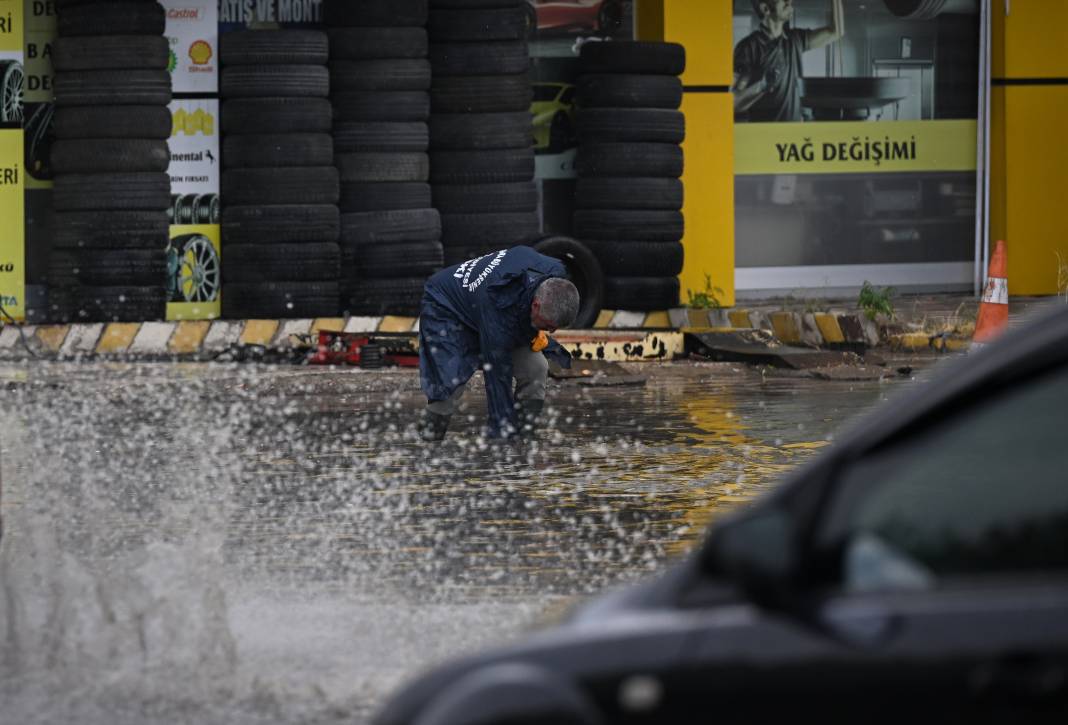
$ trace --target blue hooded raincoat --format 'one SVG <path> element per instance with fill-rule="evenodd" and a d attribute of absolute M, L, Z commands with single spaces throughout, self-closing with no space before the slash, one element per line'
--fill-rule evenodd
<path fill-rule="evenodd" d="M 565 267 L 557 260 L 540 254 L 527 246 L 518 246 L 485 255 L 439 271 L 426 282 L 421 306 L 420 323 L 420 372 L 422 388 L 430 402 L 446 400 L 479 369 L 483 369 L 487 398 L 489 435 L 497 437 L 516 428 L 516 414 L 512 389 L 512 350 L 530 344 L 539 332 L 531 325 L 530 308 L 536 288 L 545 279 L 566 276 Z M 570 367 L 570 354 L 553 340 L 542 353 L 564 367 Z"/>

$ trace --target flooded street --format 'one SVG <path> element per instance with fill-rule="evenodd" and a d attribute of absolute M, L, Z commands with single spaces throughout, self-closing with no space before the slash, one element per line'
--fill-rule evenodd
<path fill-rule="evenodd" d="M 881 381 L 822 381 L 727 364 L 678 363 L 634 368 L 649 377 L 645 386 L 593 387 L 557 382 L 550 385 L 551 418 L 535 443 L 490 444 L 477 438 L 485 401 L 474 384 L 447 439 L 437 446 L 417 442 L 412 425 L 423 401 L 416 372 L 228 365 L 118 365 L 83 363 L 1 367 L 4 542 L 0 546 L 0 695 L 5 723 L 362 723 L 393 687 L 438 660 L 507 640 L 559 615 L 577 598 L 647 574 L 696 543 L 709 520 L 751 500 L 824 445 L 853 418 L 915 383 L 908 375 Z"/>

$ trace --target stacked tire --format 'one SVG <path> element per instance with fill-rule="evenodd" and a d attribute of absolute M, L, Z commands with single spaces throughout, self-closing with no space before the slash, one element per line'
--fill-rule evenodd
<path fill-rule="evenodd" d="M 528 42 L 529 10 L 526 0 L 430 0 L 429 32 L 432 73 L 430 131 L 430 174 L 434 205 L 441 214 L 445 264 L 452 264 L 513 245 L 539 232 L 538 195 L 534 180 L 533 127 L 529 110 L 532 99 Z"/>
<path fill-rule="evenodd" d="M 50 318 L 56 321 L 134 321 L 162 319 L 166 311 L 167 278 L 168 208 L 170 203 L 169 156 L 171 81 L 167 68 L 169 48 L 164 36 L 165 10 L 154 0 L 103 1 L 57 0 L 57 37 L 52 46 L 55 105 L 54 126 L 56 138 L 50 153 L 54 173 L 54 231 L 48 271 Z"/>
<path fill-rule="evenodd" d="M 604 305 L 606 309 L 661 310 L 679 305 L 679 275 L 683 264 L 682 172 L 684 159 L 680 145 L 685 135 L 684 115 L 679 111 L 683 90 L 679 76 L 686 66 L 683 46 L 671 43 L 617 42 L 586 43 L 581 47 L 576 97 L 579 108 L 576 119 L 579 142 L 576 158 L 577 176 L 573 233 L 593 251 L 604 272 Z"/>
<path fill-rule="evenodd" d="M 321 31 L 287 30 L 234 31 L 220 36 L 222 146 L 222 244 L 223 278 L 222 313 L 225 318 L 299 318 L 337 315 L 338 311 L 340 259 L 338 206 L 339 181 L 333 162 L 327 35 Z"/>
<path fill-rule="evenodd" d="M 335 160 L 341 179 L 342 307 L 354 315 L 417 314 L 425 279 L 443 266 L 440 217 L 432 207 L 429 183 L 428 130 L 430 67 L 427 58 L 427 0 L 324 0 L 323 11 L 330 39 L 330 66 L 334 123 Z"/>

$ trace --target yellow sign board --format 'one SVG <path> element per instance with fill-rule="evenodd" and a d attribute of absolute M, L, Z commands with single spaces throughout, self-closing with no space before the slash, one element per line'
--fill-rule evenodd
<path fill-rule="evenodd" d="M 9 317 L 20 320 L 25 316 L 25 205 L 24 198 L 25 170 L 23 162 L 23 93 L 25 73 L 23 63 L 23 0 L 0 0 L 0 307 L 0 319 L 6 321 Z"/>
<path fill-rule="evenodd" d="M 199 225 L 171 225 L 170 230 L 170 240 L 167 252 L 168 260 L 169 297 L 166 320 L 198 320 L 219 318 L 221 311 L 221 301 L 220 226 L 216 224 Z"/>
<path fill-rule="evenodd" d="M 923 121 L 772 123 L 737 124 L 734 129 L 735 175 L 922 172 L 935 171 L 974 171 L 976 167 L 976 120 L 927 120 Z"/>

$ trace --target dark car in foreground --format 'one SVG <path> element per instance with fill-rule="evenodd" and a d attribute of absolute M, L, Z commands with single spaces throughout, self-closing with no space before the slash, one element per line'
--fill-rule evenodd
<path fill-rule="evenodd" d="M 398 691 L 376 718 L 379 725 L 697 723 L 848 722 L 1068 722 L 1068 307 L 1062 306 L 979 353 L 970 354 L 869 417 L 758 503 L 713 527 L 701 547 L 657 579 L 592 600 L 563 624 L 510 647 L 441 666 Z"/>

